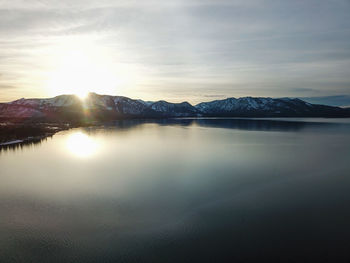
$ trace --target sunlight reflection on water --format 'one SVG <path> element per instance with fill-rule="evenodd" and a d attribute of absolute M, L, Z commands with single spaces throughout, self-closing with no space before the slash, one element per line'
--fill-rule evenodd
<path fill-rule="evenodd" d="M 81 158 L 85 158 L 90 157 L 94 155 L 98 152 L 101 147 L 100 143 L 85 133 L 81 132 L 82 131 L 77 131 L 69 136 L 66 141 L 66 147 L 68 150 L 68 152 L 77 157 Z"/>

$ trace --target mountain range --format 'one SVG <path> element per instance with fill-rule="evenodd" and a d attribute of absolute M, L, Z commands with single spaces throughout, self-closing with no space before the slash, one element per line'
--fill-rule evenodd
<path fill-rule="evenodd" d="M 196 105 L 192 105 L 188 102 L 176 103 L 172 103 L 162 100 L 153 102 L 133 99 L 121 96 L 100 95 L 95 93 L 91 93 L 83 100 L 74 95 L 62 95 L 51 98 L 43 99 L 21 99 L 6 103 L 0 103 L 0 120 L 5 121 L 25 120 L 32 121 L 64 122 L 97 121 L 107 121 L 120 119 L 137 118 L 162 118 L 185 117 L 350 117 L 350 109 L 346 109 L 338 107 L 314 104 L 309 103 L 297 98 L 275 98 L 253 97 L 231 98 L 200 103 Z"/>

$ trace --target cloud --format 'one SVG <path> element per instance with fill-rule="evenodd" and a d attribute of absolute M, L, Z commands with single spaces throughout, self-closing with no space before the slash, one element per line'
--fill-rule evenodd
<path fill-rule="evenodd" d="M 291 90 L 297 92 L 302 93 L 307 92 L 307 93 L 311 92 L 315 92 L 315 90 L 310 88 L 291 88 Z"/>
<path fill-rule="evenodd" d="M 16 86 L 0 84 L 0 89 L 2 90 L 13 89 L 18 88 Z"/>
<path fill-rule="evenodd" d="M 180 88 L 182 95 L 192 97 L 200 91 L 201 96 L 216 94 L 238 95 L 297 96 L 301 93 L 307 95 L 349 93 L 350 57 L 350 2 L 346 0 L 324 1 L 313 0 L 307 1 L 274 1 L 270 0 L 238 1 L 201 1 L 197 0 L 161 1 L 114 1 L 110 0 L 96 1 L 77 0 L 45 1 L 0 1 L 0 73 L 4 74 L 3 81 L 6 85 L 17 86 L 25 97 L 41 93 L 46 96 L 44 86 L 46 72 L 52 70 L 62 46 L 79 41 L 82 46 L 93 44 L 97 49 L 105 50 L 116 72 L 120 73 L 119 69 L 124 68 L 123 72 L 133 70 L 140 80 L 135 87 L 118 87 L 116 93 L 123 92 L 123 95 L 138 96 L 151 91 L 155 98 L 165 94 L 174 94 L 175 100 Z"/>
<path fill-rule="evenodd" d="M 337 96 L 332 96 L 314 97 L 300 97 L 300 99 L 302 99 L 308 102 L 316 104 L 321 104 L 333 106 L 340 106 L 345 107 L 349 105 L 350 105 L 350 95 L 335 95 Z"/>

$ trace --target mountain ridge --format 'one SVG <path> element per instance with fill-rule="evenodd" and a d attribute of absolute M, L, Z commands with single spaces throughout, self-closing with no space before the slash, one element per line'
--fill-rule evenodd
<path fill-rule="evenodd" d="M 145 101 L 138 99 L 133 99 L 123 96 L 100 95 L 95 93 L 91 93 L 83 100 L 79 99 L 76 95 L 61 95 L 51 98 L 37 99 L 39 98 L 29 99 L 23 98 L 6 103 L 0 103 L 0 120 L 16 120 L 16 119 L 36 121 L 103 121 L 132 118 L 162 118 L 185 117 L 350 117 L 350 110 L 339 107 L 315 104 L 309 103 L 297 98 L 244 97 L 238 98 L 233 97 L 220 100 L 215 100 L 207 102 L 203 102 L 193 105 L 186 101 L 178 103 L 172 103 L 164 100 L 154 101 Z"/>

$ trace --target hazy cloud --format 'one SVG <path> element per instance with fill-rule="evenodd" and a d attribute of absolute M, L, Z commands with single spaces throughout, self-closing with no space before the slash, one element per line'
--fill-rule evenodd
<path fill-rule="evenodd" d="M 47 96 L 45 88 L 45 76 L 53 69 L 62 46 L 79 42 L 83 47 L 92 43 L 97 50 L 103 50 L 112 68 L 118 76 L 132 72 L 137 80 L 134 85 L 119 85 L 115 90 L 115 94 L 151 99 L 163 97 L 170 100 L 178 100 L 187 99 L 193 101 L 222 94 L 226 96 L 299 96 L 350 94 L 350 1 L 343 0 L 276 1 L 272 0 L 236 1 L 223 0 L 217 1 L 182 0 L 176 1 L 121 1 L 109 0 L 97 1 L 75 0 L 39 1 L 1 0 L 0 5 L 0 85 L 16 87 L 17 93 L 0 92 L 0 100 L 13 99 L 19 92 L 22 96 Z"/>

